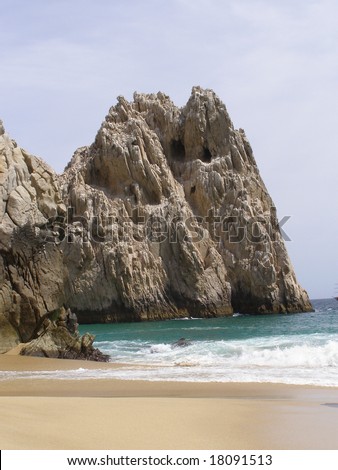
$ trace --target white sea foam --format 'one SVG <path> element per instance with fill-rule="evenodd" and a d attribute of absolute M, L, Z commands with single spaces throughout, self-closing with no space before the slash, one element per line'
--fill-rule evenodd
<path fill-rule="evenodd" d="M 169 344 L 164 343 L 151 345 L 136 342 L 122 345 L 120 341 L 110 352 L 113 360 L 129 363 L 130 367 L 112 372 L 114 376 L 123 379 L 168 380 L 236 382 L 272 382 L 321 385 L 326 386 L 338 386 L 338 335 L 315 335 L 302 335 L 253 338 L 245 340 L 222 341 L 198 341 L 183 348 L 174 348 Z M 119 351 L 118 357 L 113 354 Z M 102 348 L 103 344 L 97 344 Z"/>
<path fill-rule="evenodd" d="M 170 320 L 173 321 L 180 321 L 184 320 L 182 321 L 191 320 L 203 320 L 203 318 L 195 317 L 183 317 L 181 318 L 177 318 Z"/>

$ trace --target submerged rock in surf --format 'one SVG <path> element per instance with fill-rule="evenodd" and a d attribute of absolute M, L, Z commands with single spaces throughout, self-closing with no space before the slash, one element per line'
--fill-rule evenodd
<path fill-rule="evenodd" d="M 182 347 L 186 347 L 192 344 L 191 341 L 188 340 L 184 338 L 181 338 L 172 344 L 172 348 Z"/>

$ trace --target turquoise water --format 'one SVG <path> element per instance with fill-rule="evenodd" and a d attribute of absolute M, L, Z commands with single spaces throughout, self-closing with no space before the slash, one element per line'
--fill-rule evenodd
<path fill-rule="evenodd" d="M 208 381 L 279 382 L 301 384 L 315 384 L 329 386 L 338 386 L 338 302 L 333 299 L 312 301 L 316 312 L 303 314 L 258 316 L 246 315 L 236 315 L 232 317 L 212 319 L 190 319 L 156 322 L 101 325 L 81 325 L 81 333 L 88 331 L 96 335 L 95 345 L 110 356 L 112 362 L 125 363 L 126 367 L 113 373 L 116 377 L 128 379 Z M 174 347 L 174 343 L 182 337 L 187 339 L 189 343 L 186 347 Z"/>
<path fill-rule="evenodd" d="M 96 343 L 102 347 L 114 346 L 119 341 L 141 344 L 153 344 L 172 343 L 183 337 L 195 341 L 246 340 L 255 338 L 285 336 L 324 334 L 331 334 L 334 327 L 338 334 L 338 302 L 332 299 L 316 300 L 312 301 L 315 311 L 310 313 L 285 315 L 244 315 L 236 314 L 232 317 L 228 317 L 205 319 L 186 319 L 137 323 L 104 324 L 90 325 L 80 325 L 80 333 L 88 331 L 96 335 Z"/>

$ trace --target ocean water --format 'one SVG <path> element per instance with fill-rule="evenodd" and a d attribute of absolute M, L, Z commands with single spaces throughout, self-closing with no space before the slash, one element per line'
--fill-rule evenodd
<path fill-rule="evenodd" d="M 338 302 L 333 299 L 312 301 L 316 312 L 302 314 L 257 316 L 236 314 L 232 317 L 212 319 L 190 319 L 145 323 L 105 325 L 89 325 L 81 327 L 82 332 L 88 330 L 96 335 L 96 346 L 111 357 L 111 361 L 126 364 L 124 369 L 114 371 L 113 376 L 125 379 L 235 382 L 268 382 L 338 386 Z M 174 343 L 182 337 L 189 341 L 186 347 L 175 347 Z"/>
<path fill-rule="evenodd" d="M 42 378 L 52 376 L 60 378 L 112 378 L 127 379 L 188 381 L 199 382 L 267 382 L 297 384 L 308 384 L 326 386 L 338 386 L 338 303 L 335 299 L 312 300 L 316 312 L 300 314 L 256 316 L 236 314 L 232 317 L 209 319 L 197 319 L 191 318 L 158 322 L 114 324 L 82 325 L 80 329 L 82 334 L 87 331 L 96 335 L 95 346 L 110 356 L 110 362 L 123 363 L 123 367 L 115 369 L 79 369 L 72 371 L 40 372 L 36 375 Z M 175 347 L 174 343 L 184 337 L 188 344 L 184 347 Z M 15 373 L 17 377 L 25 377 L 28 373 Z M 11 374 L 4 374 L 0 378 L 9 378 Z"/>

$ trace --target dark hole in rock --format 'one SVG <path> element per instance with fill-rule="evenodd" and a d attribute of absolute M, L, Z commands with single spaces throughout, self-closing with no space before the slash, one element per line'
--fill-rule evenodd
<path fill-rule="evenodd" d="M 183 144 L 180 140 L 172 140 L 170 146 L 170 155 L 172 159 L 179 161 L 183 161 L 185 158 L 185 148 Z"/>
<path fill-rule="evenodd" d="M 203 162 L 210 163 L 212 158 L 212 156 L 210 150 L 206 147 L 203 148 L 203 153 L 202 158 L 201 158 Z"/>
<path fill-rule="evenodd" d="M 196 189 L 196 186 L 195 185 L 191 187 L 190 194 L 191 194 L 195 193 Z"/>

